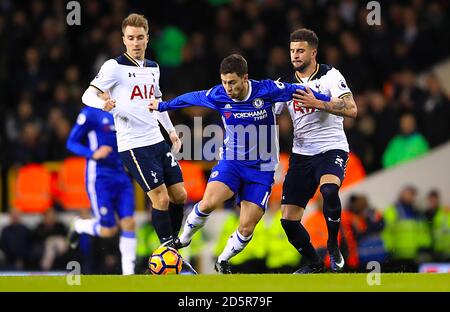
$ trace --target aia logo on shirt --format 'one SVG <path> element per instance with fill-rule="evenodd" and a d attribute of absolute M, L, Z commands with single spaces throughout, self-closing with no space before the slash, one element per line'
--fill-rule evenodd
<path fill-rule="evenodd" d="M 310 108 L 302 106 L 302 103 L 298 101 L 294 100 L 293 101 L 292 103 L 295 114 L 296 113 L 305 114 L 316 112 L 320 111 L 319 110 L 315 108 Z"/>
<path fill-rule="evenodd" d="M 153 84 L 149 85 L 135 85 L 132 90 L 130 98 L 130 100 L 134 100 L 136 98 L 143 100 L 151 99 L 154 96 L 155 92 L 155 88 Z"/>

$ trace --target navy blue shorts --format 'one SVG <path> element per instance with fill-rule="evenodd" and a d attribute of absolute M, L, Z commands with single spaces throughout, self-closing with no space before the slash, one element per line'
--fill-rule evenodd
<path fill-rule="evenodd" d="M 331 174 L 337 176 L 342 182 L 344 178 L 348 159 L 348 153 L 342 150 L 330 150 L 321 154 L 310 156 L 292 153 L 289 162 L 289 168 L 284 181 L 283 186 L 282 204 L 295 205 L 305 208 L 308 202 L 314 195 L 319 184 L 321 177 L 326 174 Z"/>
<path fill-rule="evenodd" d="M 255 204 L 265 210 L 270 196 L 272 185 L 274 182 L 274 171 L 262 171 L 258 168 L 249 167 L 236 160 L 220 160 L 218 164 L 213 168 L 208 182 L 217 181 L 221 182 L 227 185 L 235 195 L 237 203 L 238 205 L 242 201 L 247 201 Z"/>
<path fill-rule="evenodd" d="M 152 190 L 163 184 L 170 186 L 183 181 L 182 173 L 178 162 L 172 153 L 171 153 L 169 145 L 164 141 L 153 145 L 131 149 L 120 153 L 120 156 L 123 163 L 145 192 Z"/>

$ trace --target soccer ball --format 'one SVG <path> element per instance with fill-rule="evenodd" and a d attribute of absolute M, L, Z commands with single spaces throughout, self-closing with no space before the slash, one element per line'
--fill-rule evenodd
<path fill-rule="evenodd" d="M 183 260 L 181 256 L 178 251 L 173 248 L 169 247 L 160 247 L 155 250 L 149 259 L 149 268 L 151 273 L 157 275 L 180 274 L 182 266 L 182 262 Z"/>

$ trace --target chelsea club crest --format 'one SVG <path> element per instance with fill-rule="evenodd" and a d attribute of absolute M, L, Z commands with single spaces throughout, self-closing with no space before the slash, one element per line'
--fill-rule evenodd
<path fill-rule="evenodd" d="M 253 106 L 257 109 L 261 108 L 264 104 L 264 101 L 260 98 L 255 98 L 257 99 L 253 100 Z"/>

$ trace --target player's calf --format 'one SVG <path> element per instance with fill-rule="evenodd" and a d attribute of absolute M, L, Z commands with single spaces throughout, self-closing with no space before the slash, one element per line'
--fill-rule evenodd
<path fill-rule="evenodd" d="M 199 210 L 199 206 L 201 202 L 196 204 L 195 204 L 192 210 L 187 218 L 184 226 L 182 235 L 180 237 L 181 246 L 184 247 L 188 245 L 192 239 L 193 235 L 201 228 L 203 227 L 206 222 L 209 215 Z"/>
<path fill-rule="evenodd" d="M 223 261 L 228 262 L 231 258 L 235 256 L 243 250 L 248 244 L 252 238 L 253 234 L 252 233 L 248 236 L 244 236 L 238 231 L 240 230 L 236 230 L 230 237 L 228 240 L 226 245 L 222 253 L 219 255 L 218 260 L 219 263 L 222 263 Z"/>
<path fill-rule="evenodd" d="M 340 224 L 341 214 L 341 204 L 338 192 L 339 192 L 339 185 L 332 183 L 324 183 L 320 188 L 323 198 L 323 213 L 326 221 L 328 232 L 328 245 L 335 247 L 337 247 L 338 243 L 338 236 Z"/>
<path fill-rule="evenodd" d="M 299 220 L 291 220 L 281 219 L 281 223 L 290 243 L 311 263 L 320 263 L 321 260 L 310 241 L 310 237 L 308 232 L 303 226 Z"/>

